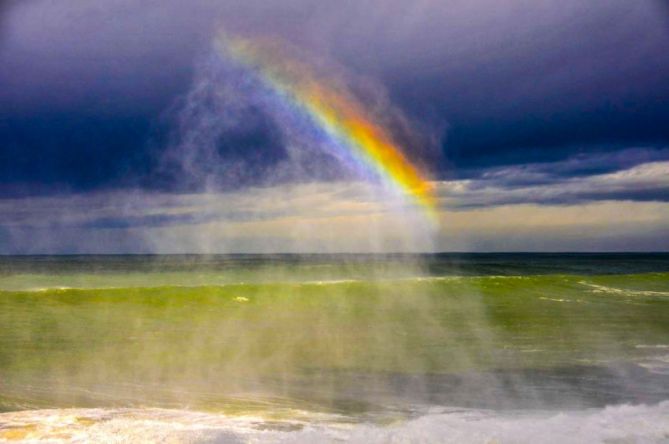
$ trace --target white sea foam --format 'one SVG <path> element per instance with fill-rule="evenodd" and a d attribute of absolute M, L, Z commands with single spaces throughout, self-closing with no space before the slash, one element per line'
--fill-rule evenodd
<path fill-rule="evenodd" d="M 601 285 L 587 282 L 583 281 L 579 281 L 580 284 L 590 287 L 592 293 L 602 293 L 615 294 L 625 296 L 669 296 L 669 292 L 665 291 L 636 290 L 630 289 L 625 289 Z"/>
<path fill-rule="evenodd" d="M 75 289 L 74 287 L 66 286 L 53 286 L 49 287 L 32 287 L 24 289 L 18 290 L 15 291 L 32 292 L 38 292 L 59 291 L 65 291 Z"/>
<path fill-rule="evenodd" d="M 299 416 L 293 420 L 271 420 L 253 416 L 232 416 L 176 410 L 150 409 L 73 409 L 30 411 L 0 414 L 0 438 L 8 441 L 89 442 L 117 443 L 150 442 L 288 443 L 339 442 L 366 443 L 634 443 L 669 443 L 669 400 L 656 405 L 620 405 L 591 410 L 556 412 L 506 413 L 478 410 L 434 410 L 415 419 L 402 421 L 389 425 L 347 422 L 334 415 Z"/>
<path fill-rule="evenodd" d="M 571 300 L 562 298 L 555 298 L 543 297 L 539 297 L 540 300 L 552 301 L 553 302 L 561 302 L 559 303 L 566 302 L 572 302 Z"/>
<path fill-rule="evenodd" d="M 167 282 L 155 285 L 149 285 L 129 282 L 122 285 L 93 285 L 65 286 L 59 285 L 35 287 L 9 286 L 3 286 L 0 282 L 0 291 L 12 291 L 28 293 L 36 293 L 57 291 L 78 290 L 94 291 L 101 290 L 116 290 L 132 288 L 132 289 L 145 290 L 157 289 L 169 287 L 174 288 L 193 289 L 205 287 L 236 287 L 243 286 L 268 285 L 331 286 L 369 282 L 368 279 L 345 279 L 292 280 L 260 280 L 256 282 L 232 281 L 227 282 L 214 280 L 190 284 L 179 284 L 172 282 Z M 399 282 L 429 282 L 454 281 L 463 278 L 459 276 L 411 276 L 402 278 L 375 278 L 374 282 L 388 283 Z"/>
<path fill-rule="evenodd" d="M 658 374 L 669 375 L 669 355 L 661 355 L 649 357 L 642 361 L 637 364 L 640 366 L 646 368 L 649 372 Z"/>

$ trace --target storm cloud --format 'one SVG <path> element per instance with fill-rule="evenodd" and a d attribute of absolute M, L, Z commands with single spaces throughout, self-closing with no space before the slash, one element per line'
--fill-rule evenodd
<path fill-rule="evenodd" d="M 280 38 L 317 60 L 340 68 L 395 111 L 430 149 L 408 145 L 404 147 L 431 167 L 443 211 L 461 214 L 476 211 L 498 212 L 509 206 L 556 209 L 611 204 L 666 205 L 669 186 L 665 178 L 669 160 L 669 10 L 661 0 L 590 2 L 571 0 L 450 0 L 325 2 L 313 0 L 264 1 L 220 0 L 145 0 L 67 1 L 27 0 L 2 2 L 0 10 L 0 197 L 3 209 L 0 230 L 5 252 L 27 251 L 25 240 L 40 230 L 56 229 L 92 233 L 107 229 L 105 247 L 156 251 L 156 245 L 137 233 L 135 242 L 127 241 L 130 232 L 279 218 L 278 209 L 244 210 L 243 199 L 232 202 L 230 196 L 250 196 L 269 183 L 255 180 L 290 156 L 280 132 L 264 115 L 245 114 L 247 128 L 218 123 L 227 129 L 210 141 L 206 186 L 194 187 L 182 169 L 165 170 L 165 158 L 175 151 L 175 134 L 195 94 L 212 51 L 212 38 L 221 28 L 232 34 Z M 270 189 L 319 184 L 339 190 L 342 177 L 334 167 L 314 168 L 306 179 L 287 174 Z M 229 205 L 242 205 L 235 212 L 198 206 L 189 210 L 198 190 L 205 196 L 225 196 Z M 215 176 L 231 169 L 215 167 L 220 161 L 237 159 L 235 181 Z M 52 210 L 48 227 L 39 226 L 38 201 Z M 182 157 L 204 150 L 179 142 Z M 96 207 L 80 220 L 71 215 L 87 211 L 80 205 Z M 328 164 L 310 157 L 309 165 Z M 54 244 L 52 250 L 64 251 L 68 248 Z M 118 196 L 132 196 L 124 204 Z M 312 205 L 328 205 L 317 198 Z"/>

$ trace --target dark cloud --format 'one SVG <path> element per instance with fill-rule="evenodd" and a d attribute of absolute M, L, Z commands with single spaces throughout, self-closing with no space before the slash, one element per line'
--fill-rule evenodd
<path fill-rule="evenodd" d="M 4 42 L 5 37 L 9 19 L 10 18 L 11 10 L 19 0 L 2 0 L 0 3 L 0 50 Z"/>
<path fill-rule="evenodd" d="M 669 72 L 669 54 L 664 50 L 669 44 L 667 29 L 653 4 L 648 2 L 607 2 L 606 5 L 580 2 L 536 2 L 521 9 L 515 17 L 502 18 L 494 24 L 498 29 L 475 27 L 476 32 L 468 37 L 463 32 L 455 45 L 445 41 L 442 57 L 434 54 L 430 60 L 415 60 L 413 77 L 397 71 L 391 79 L 403 102 L 410 107 L 430 103 L 446 117 L 450 124 L 446 148 L 448 157 L 457 165 L 466 166 L 564 158 L 573 146 L 598 148 L 607 143 L 612 148 L 637 144 L 666 143 L 669 136 L 664 122 L 668 117 L 669 84 L 664 80 Z M 406 49 L 402 54 L 409 58 L 410 50 Z"/>
<path fill-rule="evenodd" d="M 148 137 L 151 132 L 151 122 L 143 116 L 122 115 L 112 117 L 73 113 L 44 114 L 32 117 L 22 116 L 5 118 L 0 124 L 2 143 L 0 150 L 0 195 L 11 195 L 21 190 L 25 193 L 52 191 L 82 191 L 110 185 L 137 184 L 153 163 L 150 150 L 146 147 Z"/>
<path fill-rule="evenodd" d="M 263 1 L 224 0 L 68 1 L 31 0 L 0 3 L 0 138 L 0 191 L 3 195 L 36 194 L 58 190 L 81 191 L 136 186 L 157 189 L 188 189 L 184 175 L 168 171 L 160 160 L 176 122 L 165 112 L 186 98 L 197 75 L 197 61 L 206 58 L 213 32 L 221 26 L 231 33 L 279 35 L 318 58 L 329 59 L 388 91 L 389 98 L 413 119 L 447 129 L 438 177 L 482 180 L 497 169 L 528 164 L 532 173 L 503 179 L 507 181 L 546 183 L 578 176 L 601 175 L 664 159 L 669 141 L 669 41 L 667 3 L 659 0 L 593 2 L 541 0 L 414 1 L 386 0 L 329 3 L 315 0 Z M 275 127 L 252 113 L 246 116 L 257 125 L 238 126 L 219 133 L 201 162 L 210 166 L 205 175 L 215 176 L 225 161 L 244 160 L 238 183 L 249 182 L 275 167 L 287 154 Z M 626 197 L 646 199 L 630 191 Z M 630 152 L 634 146 L 649 148 Z"/>
<path fill-rule="evenodd" d="M 591 149 L 587 152 L 580 152 L 574 147 L 568 151 L 577 152 L 564 160 L 556 161 L 546 161 L 539 163 L 521 163 L 517 165 L 488 168 L 479 168 L 466 171 L 463 177 L 478 180 L 494 180 L 499 185 L 508 187 L 545 184 L 571 178 L 605 174 L 628 169 L 646 163 L 669 160 L 669 149 L 634 148 L 611 150 L 604 147 L 598 151 Z"/>
<path fill-rule="evenodd" d="M 438 184 L 443 204 L 440 214 L 444 221 L 435 245 L 433 237 L 419 238 L 424 231 L 416 228 L 417 219 L 401 220 L 409 214 L 387 202 L 387 195 L 370 192 L 369 184 L 344 182 L 244 189 L 231 193 L 188 194 L 150 193 L 141 190 L 85 193 L 66 196 L 43 196 L 0 200 L 0 254 L 99 253 L 155 253 L 268 252 L 397 251 L 397 243 L 379 244 L 379 239 L 404 239 L 401 244 L 408 251 L 450 250 L 509 251 L 665 250 L 669 224 L 669 180 L 666 175 L 669 160 L 645 163 L 614 173 L 548 180 L 542 184 L 509 186 L 508 177 L 543 174 L 527 167 L 524 172 L 511 170 L 476 180 L 443 182 Z"/>
<path fill-rule="evenodd" d="M 480 171 L 478 176 L 466 179 L 440 183 L 439 188 L 444 208 L 481 208 L 505 205 L 534 204 L 539 205 L 570 205 L 600 201 L 669 202 L 669 180 L 666 173 L 669 168 L 669 150 L 652 151 L 637 149 L 631 149 L 606 155 L 580 156 L 557 162 L 498 167 Z"/>
<path fill-rule="evenodd" d="M 82 1 L 56 2 L 45 0 L 31 0 L 23 2 L 16 2 L 8 9 L 5 29 L 6 43 L 0 52 L 0 78 L 6 86 L 0 94 L 0 100 L 12 108 L 2 107 L 3 114 L 32 114 L 45 111 L 83 111 L 112 115 L 116 113 L 141 111 L 153 113 L 167 105 L 176 91 L 187 85 L 195 54 L 208 39 L 203 24 L 212 21 L 197 13 L 197 9 L 188 14 L 169 8 L 169 2 L 164 9 L 155 1 L 140 3 L 124 0 L 86 2 Z"/>

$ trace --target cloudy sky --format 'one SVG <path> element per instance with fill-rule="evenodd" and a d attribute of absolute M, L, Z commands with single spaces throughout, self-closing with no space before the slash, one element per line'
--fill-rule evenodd
<path fill-rule="evenodd" d="M 320 0 L 58 0 L 6 0 L 0 3 L 0 253 L 359 251 L 668 251 L 669 243 L 669 6 L 664 0 L 610 1 L 542 0 L 380 0 L 327 2 Z M 314 63 L 336 71 L 355 92 L 374 99 L 375 108 L 397 131 L 408 155 L 429 169 L 439 199 L 439 224 L 431 226 L 368 183 L 350 174 L 323 153 L 296 152 L 288 135 L 295 132 L 265 110 L 247 104 L 211 49 L 213 37 L 223 28 L 228 35 L 260 36 L 284 42 Z"/>

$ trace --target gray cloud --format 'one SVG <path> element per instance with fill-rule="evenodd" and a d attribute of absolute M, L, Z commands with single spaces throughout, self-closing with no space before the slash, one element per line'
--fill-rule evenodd
<path fill-rule="evenodd" d="M 411 2 L 395 0 L 327 3 L 315 0 L 262 1 L 222 0 L 147 0 L 71 1 L 28 0 L 4 4 L 2 23 L 4 41 L 0 49 L 0 115 L 8 117 L 0 123 L 0 150 L 19 166 L 8 173 L 13 184 L 1 184 L 10 191 L 40 180 L 84 187 L 119 186 L 119 170 L 126 169 L 136 175 L 153 167 L 154 152 L 166 148 L 160 136 L 155 144 L 144 144 L 147 130 L 180 97 L 190 102 L 189 86 L 199 81 L 196 61 L 206 60 L 213 34 L 221 26 L 231 33 L 278 35 L 315 56 L 345 67 L 359 88 L 387 91 L 387 100 L 379 101 L 377 109 L 400 109 L 427 144 L 444 150 L 446 162 L 428 149 L 425 162 L 436 165 L 439 177 L 448 177 L 447 163 L 463 168 L 553 160 L 581 151 L 594 152 L 608 142 L 612 151 L 631 144 L 666 145 L 669 62 L 666 10 L 656 2 L 615 0 L 607 2 L 504 0 L 422 0 Z M 68 169 L 82 154 L 100 150 L 110 160 L 96 167 L 101 173 L 92 177 L 81 174 L 84 167 Z M 269 158 L 285 151 L 285 142 L 270 131 L 262 149 L 247 150 L 250 156 Z M 423 143 L 407 143 L 407 151 L 419 151 Z M 118 140 L 116 144 L 104 128 L 108 122 Z M 244 167 L 238 175 L 263 176 Z M 36 164 L 45 164 L 46 174 L 39 173 Z M 440 135 L 448 127 L 445 145 Z M 124 182 L 138 183 L 133 176 Z"/>
<path fill-rule="evenodd" d="M 442 207 L 439 212 L 441 224 L 436 233 L 419 211 L 388 198 L 387 191 L 362 182 L 329 182 L 242 189 L 234 192 L 188 194 L 105 192 L 74 195 L 0 200 L 0 223 L 1 253 L 126 252 L 185 252 L 208 253 L 245 252 L 422 251 L 445 250 L 588 250 L 663 249 L 669 246 L 658 241 L 669 229 L 669 160 L 657 160 L 602 174 L 564 177 L 547 173 L 546 166 L 498 169 L 475 179 L 444 181 L 436 183 Z M 568 162 L 555 166 L 556 170 L 569 169 Z"/>
<path fill-rule="evenodd" d="M 380 251 L 396 248 L 490 248 L 502 245 L 510 232 L 496 218 L 522 225 L 524 216 L 537 216 L 536 230 L 556 245 L 606 231 L 605 216 L 630 220 L 621 236 L 629 246 L 637 232 L 665 234 L 668 161 L 665 124 L 669 94 L 669 36 L 666 25 L 666 10 L 654 1 L 450 0 L 327 2 L 312 0 L 267 1 L 263 0 L 148 0 L 68 1 L 34 0 L 1 4 L 0 14 L 0 116 L 47 116 L 24 124 L 23 132 L 36 135 L 50 122 L 59 128 L 74 123 L 65 110 L 83 115 L 96 114 L 133 122 L 134 116 L 156 118 L 180 95 L 185 103 L 176 156 L 182 167 L 191 155 L 192 177 L 208 186 L 222 169 L 233 181 L 265 172 L 217 152 L 217 137 L 241 128 L 218 118 L 231 110 L 201 107 L 211 96 L 199 97 L 188 87 L 201 81 L 194 62 L 206 60 L 212 35 L 220 25 L 232 33 L 278 35 L 335 66 L 344 66 L 361 90 L 369 89 L 381 110 L 393 107 L 394 116 L 425 117 L 428 145 L 441 142 L 433 123 L 452 128 L 445 149 L 452 162 L 476 158 L 456 179 L 438 182 L 444 218 L 456 220 L 457 233 L 435 246 L 428 235 L 410 227 L 415 214 L 400 218 L 406 208 L 391 208 L 366 185 L 338 182 L 240 189 L 227 193 L 173 194 L 143 191 L 100 191 L 88 194 L 0 200 L 0 245 L 4 252 L 145 251 L 209 251 L 358 248 Z M 47 128 L 28 149 L 10 134 L 10 143 L 0 146 L 2 160 L 24 159 L 26 172 L 0 187 L 22 187 L 22 180 L 40 180 L 62 163 L 78 171 L 92 166 L 92 161 L 81 162 L 81 152 L 96 157 L 96 137 L 72 137 L 45 150 L 54 133 Z M 129 147 L 120 136 L 123 161 L 142 147 Z M 482 221 L 477 234 L 466 226 L 464 216 Z M 520 249 L 531 235 L 521 230 L 512 248 Z M 578 220 L 579 208 L 594 213 L 588 225 Z M 72 173 L 66 169 L 52 181 L 72 181 Z M 113 143 L 105 148 L 110 158 L 121 150 Z M 138 171 L 149 169 L 148 161 L 140 155 Z M 570 222 L 558 228 L 550 224 L 561 217 Z M 323 174 L 301 174 L 299 178 L 324 179 Z M 264 170 L 282 176 L 275 162 Z M 655 148 L 623 149 L 639 142 Z M 118 161 L 110 178 L 127 165 Z M 607 244 L 603 238 L 592 244 L 593 249 Z M 21 170 L 13 162 L 7 174 Z M 13 129 L 5 118 L 0 129 Z M 459 234 L 471 244 L 457 244 Z M 68 146 L 80 143 L 67 157 Z M 199 131 L 212 124 L 214 132 Z M 518 217 L 505 212 L 513 206 Z M 612 142 L 611 150 L 598 143 Z"/>
<path fill-rule="evenodd" d="M 620 150 L 589 153 L 580 152 L 560 161 L 533 163 L 525 163 L 519 165 L 478 169 L 466 172 L 460 172 L 463 176 L 473 178 L 490 181 L 496 181 L 501 185 L 508 187 L 550 183 L 576 177 L 608 173 L 631 168 L 644 163 L 669 160 L 669 149 L 629 148 Z M 579 151 L 577 147 L 573 151 Z"/>
<path fill-rule="evenodd" d="M 113 0 L 104 2 L 35 0 L 17 3 L 5 13 L 6 46 L 0 55 L 1 77 L 11 88 L 2 95 L 15 103 L 54 101 L 75 104 L 97 100 L 105 107 L 126 99 L 136 105 L 182 83 L 197 51 L 204 51 L 215 28 L 221 24 L 233 32 L 280 35 L 315 52 L 329 53 L 343 63 L 393 84 L 414 105 L 427 102 L 443 107 L 456 107 L 469 114 L 494 113 L 522 113 L 537 108 L 566 109 L 575 103 L 600 102 L 603 95 L 614 97 L 644 94 L 651 89 L 667 91 L 665 79 L 669 58 L 664 50 L 669 40 L 661 8 L 653 1 L 628 2 L 621 0 L 607 2 L 506 0 L 448 1 L 424 0 L 409 2 L 394 0 L 328 3 L 314 0 L 292 0 L 280 2 L 228 0 L 160 1 Z"/>
<path fill-rule="evenodd" d="M 669 202 L 669 160 L 660 160 L 637 164 L 628 168 L 616 169 L 612 172 L 598 174 L 574 175 L 574 170 L 582 166 L 596 168 L 605 165 L 610 168 L 610 161 L 616 159 L 615 155 L 584 157 L 579 160 L 570 159 L 560 162 L 524 165 L 490 169 L 477 178 L 442 182 L 439 185 L 439 193 L 445 206 L 461 208 L 468 207 L 484 207 L 513 204 L 574 204 L 602 200 L 624 200 Z M 666 159 L 666 151 L 663 157 L 657 154 L 658 158 Z M 638 149 L 630 151 L 638 154 Z"/>
<path fill-rule="evenodd" d="M 0 199 L 0 225 L 7 227 L 43 227 L 123 228 L 202 224 L 216 221 L 245 222 L 306 217 L 368 216 L 373 214 L 408 210 L 407 205 L 389 198 L 388 191 L 365 182 L 333 181 L 249 188 L 231 192 L 215 192 L 180 194 L 149 192 L 143 190 L 103 192 L 26 198 Z M 644 149 L 631 149 L 625 158 L 632 166 L 600 174 L 574 175 L 572 170 L 583 165 L 608 166 L 617 159 L 616 154 L 587 157 L 546 164 L 532 164 L 486 170 L 476 178 L 436 182 L 437 192 L 443 210 L 450 211 L 468 208 L 526 204 L 571 204 L 595 201 L 646 201 L 669 202 L 669 160 L 665 155 L 653 154 L 643 155 Z M 640 155 L 636 158 L 661 159 L 637 164 L 629 158 L 635 153 Z"/>
<path fill-rule="evenodd" d="M 173 194 L 151 193 L 91 193 L 79 195 L 0 200 L 0 235 L 3 239 L 1 253 L 68 252 L 101 252 L 116 238 L 120 243 L 106 252 L 205 252 L 284 251 L 405 251 L 430 249 L 431 231 L 422 216 L 388 201 L 386 191 L 367 184 L 338 182 L 279 186 L 270 188 L 252 188 L 231 193 Z"/>

